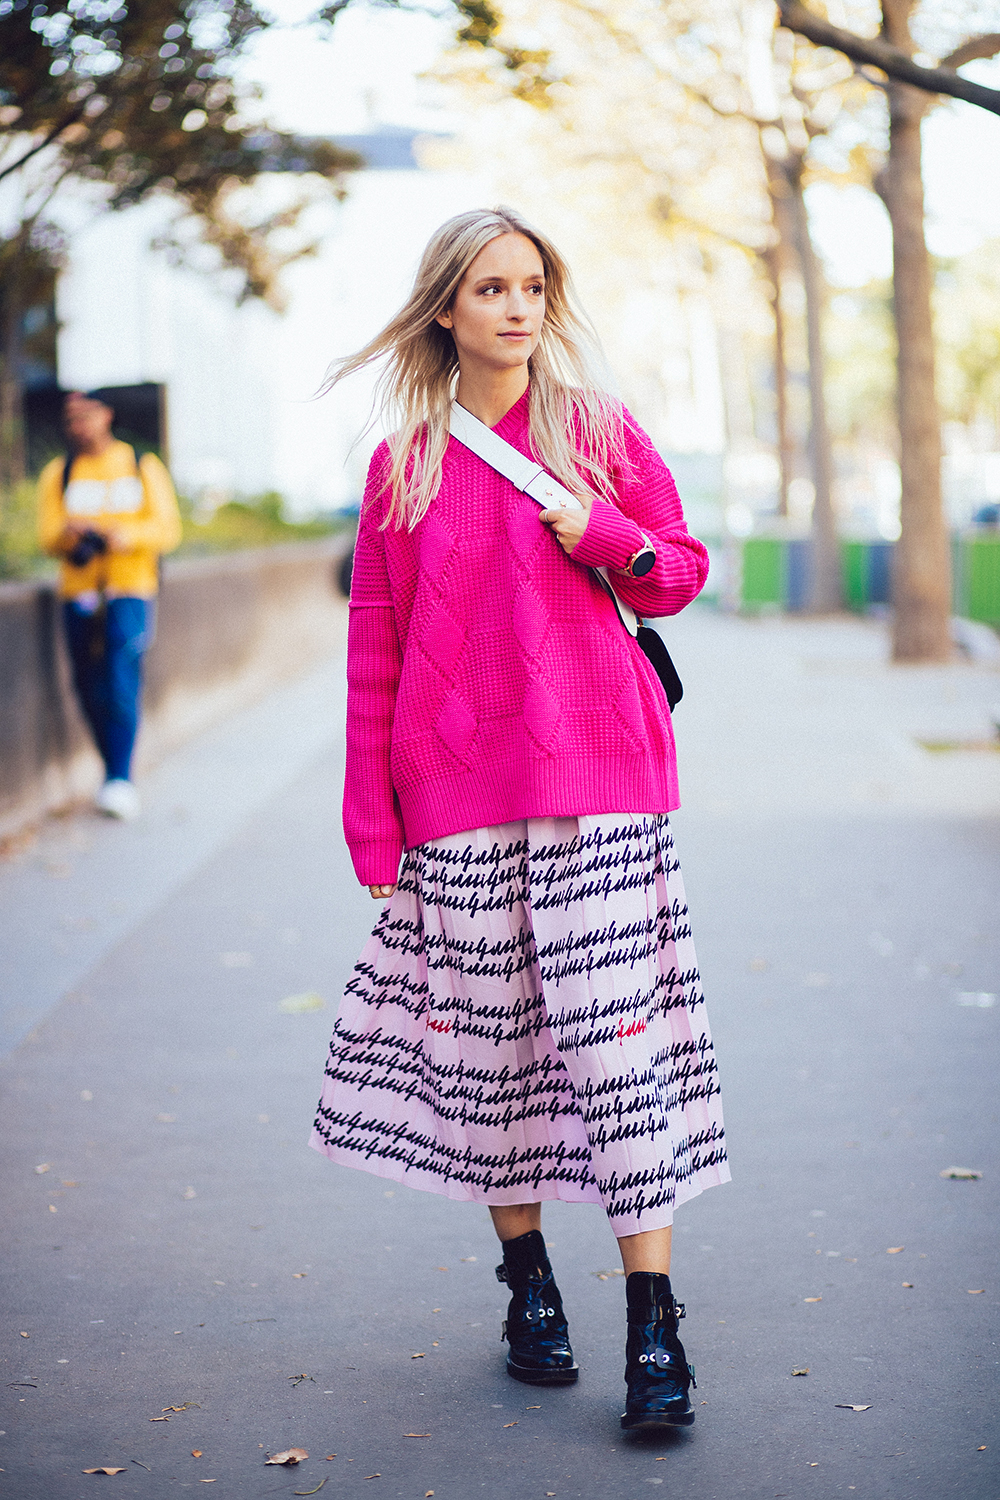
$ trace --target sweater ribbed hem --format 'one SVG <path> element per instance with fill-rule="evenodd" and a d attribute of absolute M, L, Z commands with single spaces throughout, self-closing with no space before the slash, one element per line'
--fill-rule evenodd
<path fill-rule="evenodd" d="M 666 764 L 657 770 L 646 757 L 592 760 L 555 758 L 522 768 L 516 784 L 501 769 L 491 778 L 482 768 L 423 783 L 409 792 L 397 789 L 409 849 L 437 838 L 481 827 L 490 827 L 534 817 L 565 817 L 603 813 L 668 813 L 680 806 L 676 777 Z"/>
<path fill-rule="evenodd" d="M 352 841 L 351 854 L 356 875 L 360 883 L 367 886 L 393 884 L 397 883 L 403 848 L 401 839 L 387 839 Z"/>

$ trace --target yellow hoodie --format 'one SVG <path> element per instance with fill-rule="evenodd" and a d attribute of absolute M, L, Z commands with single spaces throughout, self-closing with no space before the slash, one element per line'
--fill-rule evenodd
<path fill-rule="evenodd" d="M 63 491 L 64 458 L 55 458 L 43 469 L 39 481 L 39 531 L 43 550 L 57 556 L 59 539 L 68 521 L 115 531 L 126 550 L 103 553 L 79 569 L 62 557 L 59 590 L 62 597 L 71 598 L 100 589 L 110 595 L 149 598 L 158 593 L 157 556 L 173 550 L 181 541 L 182 528 L 173 485 L 165 465 L 153 454 L 144 454 L 137 462 L 132 446 L 117 440 L 100 456 L 78 455 L 73 462 L 65 495 Z"/>

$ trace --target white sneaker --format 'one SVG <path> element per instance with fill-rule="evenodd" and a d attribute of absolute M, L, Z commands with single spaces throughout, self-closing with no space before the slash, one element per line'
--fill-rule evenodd
<path fill-rule="evenodd" d="M 131 782 L 120 778 L 107 780 L 94 801 L 97 809 L 109 816 L 125 821 L 130 821 L 136 818 L 141 810 L 141 803 L 138 792 Z"/>

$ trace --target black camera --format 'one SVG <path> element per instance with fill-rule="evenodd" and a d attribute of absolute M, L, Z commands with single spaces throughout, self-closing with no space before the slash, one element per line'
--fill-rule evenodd
<path fill-rule="evenodd" d="M 94 557 L 105 554 L 108 548 L 107 539 L 100 533 L 92 529 L 87 529 L 80 536 L 73 549 L 66 554 L 68 560 L 74 567 L 81 568 L 86 566 Z"/>

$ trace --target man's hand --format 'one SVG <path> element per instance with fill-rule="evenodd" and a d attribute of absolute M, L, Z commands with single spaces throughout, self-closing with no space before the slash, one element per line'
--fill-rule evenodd
<path fill-rule="evenodd" d="M 369 890 L 372 898 L 377 900 L 391 898 L 397 888 L 396 884 L 385 884 L 381 885 L 370 885 Z"/>
<path fill-rule="evenodd" d="M 539 520 L 554 532 L 560 544 L 567 555 L 571 555 L 586 530 L 590 514 L 590 504 L 582 500 L 585 509 L 569 509 L 557 508 L 540 511 Z"/>
<path fill-rule="evenodd" d="M 68 522 L 64 527 L 57 543 L 57 548 L 60 553 L 65 555 L 72 551 L 77 544 L 86 528 L 78 523 Z"/>

